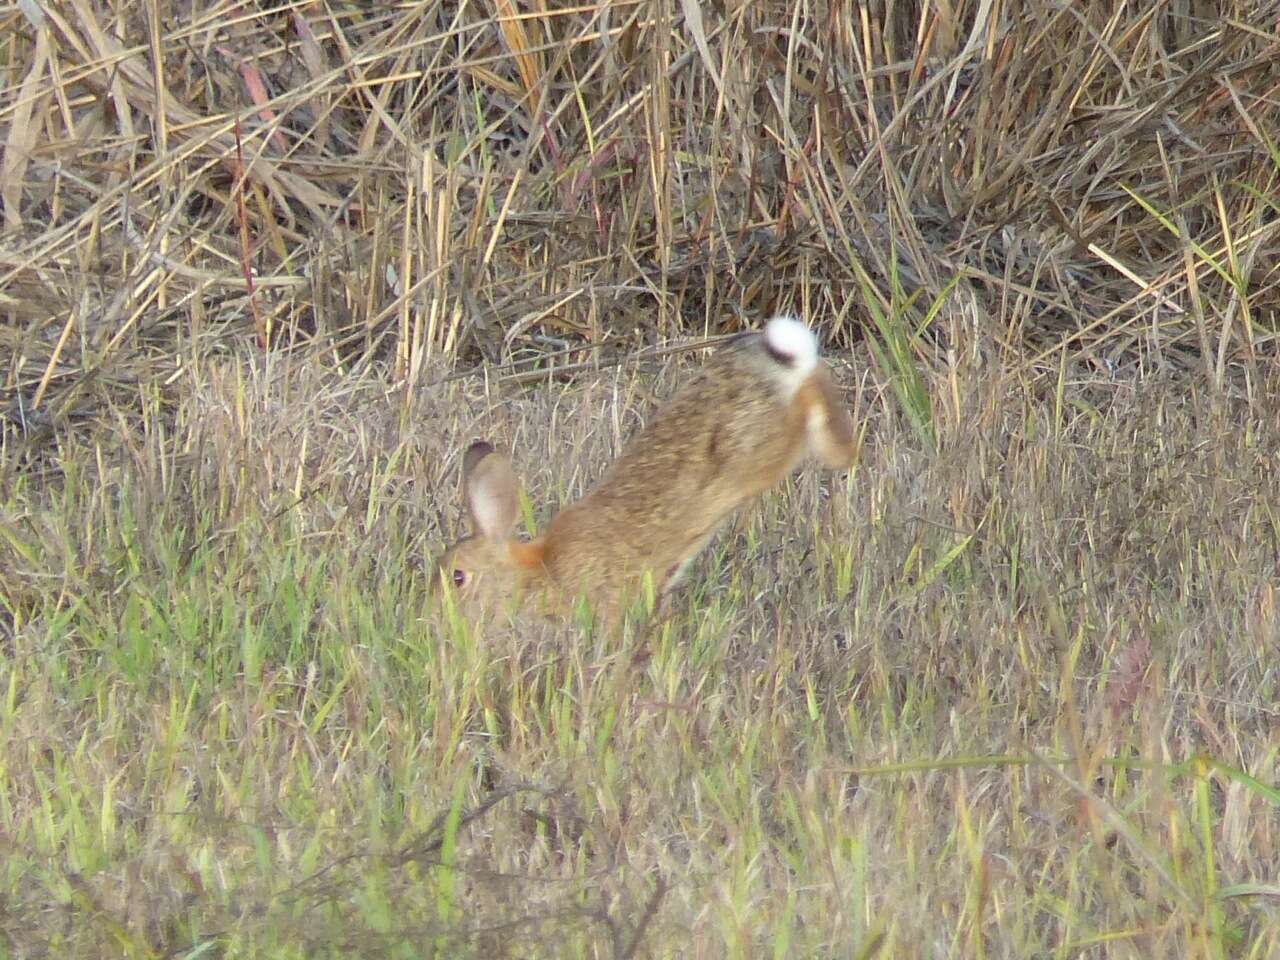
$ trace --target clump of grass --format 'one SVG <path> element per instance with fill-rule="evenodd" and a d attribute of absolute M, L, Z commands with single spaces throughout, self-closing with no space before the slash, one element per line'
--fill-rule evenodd
<path fill-rule="evenodd" d="M 1240 364 L 1257 382 L 1257 356 L 1275 341 L 1274 115 L 1265 93 L 1275 46 L 1249 3 L 1228 4 L 1207 21 L 1174 8 L 1068 11 L 1047 3 L 1017 11 L 976 3 L 895 3 L 886 17 L 816 4 L 758 3 L 699 16 L 617 3 L 522 11 L 506 3 L 401 11 L 348 2 L 243 11 L 229 21 L 214 0 L 95 6 L 15 7 L 4 45 L 8 82 L 0 94 L 6 250 L 0 263 L 10 446 L 19 421 L 62 423 L 111 403 L 132 410 L 138 380 L 185 390 L 185 375 L 232 342 L 306 350 L 352 369 L 377 357 L 413 392 L 438 372 L 433 361 L 496 361 L 520 375 L 584 363 L 656 339 L 730 330 L 788 308 L 820 320 L 840 344 L 855 342 L 867 318 L 854 309 L 868 277 L 885 298 L 904 294 L 934 304 L 957 276 L 990 327 L 952 331 L 1051 360 L 1063 349 L 1109 364 L 1205 366 L 1218 386 Z"/>

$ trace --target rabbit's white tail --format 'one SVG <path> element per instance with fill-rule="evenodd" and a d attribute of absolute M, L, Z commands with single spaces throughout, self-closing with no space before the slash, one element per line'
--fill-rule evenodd
<path fill-rule="evenodd" d="M 818 342 L 814 333 L 800 320 L 787 316 L 779 316 L 770 320 L 764 330 L 766 347 L 772 357 L 795 374 L 798 381 L 810 374 L 818 364 Z"/>

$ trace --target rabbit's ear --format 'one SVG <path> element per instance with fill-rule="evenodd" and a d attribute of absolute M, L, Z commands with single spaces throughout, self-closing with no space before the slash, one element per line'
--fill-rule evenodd
<path fill-rule="evenodd" d="M 504 541 L 510 538 L 518 515 L 518 483 L 508 458 L 496 452 L 490 443 L 481 441 L 472 444 L 465 453 L 463 459 L 463 481 L 464 497 L 474 533 L 489 540 Z"/>
<path fill-rule="evenodd" d="M 830 368 L 826 363 L 819 363 L 806 380 L 798 394 L 799 401 L 804 404 L 807 412 L 807 429 L 809 446 L 826 467 L 833 469 L 846 469 L 852 465 L 857 453 L 852 420 L 833 381 Z"/>

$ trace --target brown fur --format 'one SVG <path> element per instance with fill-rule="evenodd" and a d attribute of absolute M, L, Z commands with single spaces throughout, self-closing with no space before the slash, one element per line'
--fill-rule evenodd
<path fill-rule="evenodd" d="M 749 334 L 715 355 L 650 421 L 587 494 L 552 518 L 540 540 L 529 545 L 510 539 L 510 531 L 481 530 L 446 553 L 439 565 L 441 578 L 466 577 L 460 594 L 490 602 L 537 590 L 552 611 L 563 613 L 569 601 L 583 593 L 606 608 L 637 586 L 644 575 L 651 572 L 659 589 L 667 591 L 728 515 L 784 478 L 811 452 L 832 469 L 848 468 L 855 457 L 853 426 L 825 363 L 820 362 L 802 382 L 764 348 L 761 334 Z M 476 478 L 483 477 L 483 486 L 503 490 L 511 467 L 487 446 L 478 453 L 468 451 L 464 483 L 474 519 Z"/>

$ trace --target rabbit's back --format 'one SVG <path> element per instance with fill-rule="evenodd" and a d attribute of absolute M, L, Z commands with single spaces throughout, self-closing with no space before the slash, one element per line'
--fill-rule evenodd
<path fill-rule="evenodd" d="M 750 334 L 712 358 L 693 380 L 674 396 L 632 440 L 590 493 L 558 514 L 547 528 L 545 562 L 550 578 L 570 589 L 586 589 L 600 582 L 613 588 L 650 570 L 661 588 L 705 542 L 728 513 L 785 477 L 806 452 L 805 412 L 792 402 L 796 386 L 765 349 L 762 334 Z"/>

